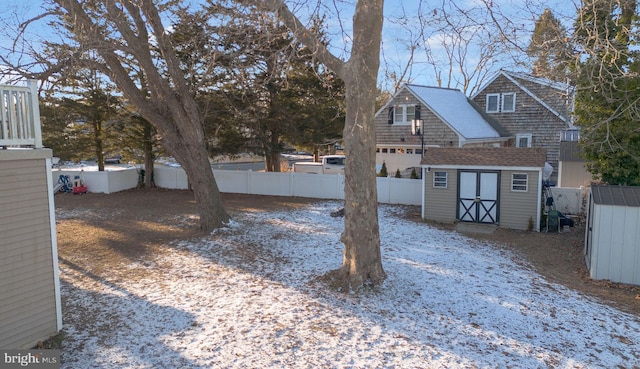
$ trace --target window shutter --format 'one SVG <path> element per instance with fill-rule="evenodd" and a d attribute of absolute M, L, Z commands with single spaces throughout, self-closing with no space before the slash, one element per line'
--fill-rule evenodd
<path fill-rule="evenodd" d="M 415 105 L 415 108 L 414 119 L 417 120 L 421 119 L 421 113 L 420 108 L 421 110 L 421 105 Z"/>
<path fill-rule="evenodd" d="M 389 124 L 393 124 L 394 114 L 394 108 L 392 105 L 390 108 L 389 106 L 388 123 Z"/>

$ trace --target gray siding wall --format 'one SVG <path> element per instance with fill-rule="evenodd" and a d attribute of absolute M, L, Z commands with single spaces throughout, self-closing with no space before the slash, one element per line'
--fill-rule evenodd
<path fill-rule="evenodd" d="M 0 214 L 0 252 L 2 256 L 0 260 L 0 349 L 35 347 L 36 342 L 57 333 L 57 318 L 50 217 L 45 158 L 32 160 L 0 160 L 0 202 L 2 210 Z"/>
<path fill-rule="evenodd" d="M 433 169 L 429 172 L 425 173 L 425 193 L 424 214 L 425 219 L 446 223 L 450 223 L 456 221 L 457 191 L 457 170 L 453 169 Z M 433 188 L 433 177 L 435 171 L 443 171 L 448 173 L 447 178 L 447 188 Z"/>
<path fill-rule="evenodd" d="M 505 171 L 501 171 L 500 198 L 500 219 L 499 223 L 501 227 L 520 230 L 528 230 L 531 221 L 535 230 L 537 220 L 540 216 L 537 207 L 537 202 L 541 195 L 541 190 L 538 183 L 539 173 L 530 171 Z M 520 192 L 512 191 L 511 187 L 512 181 L 512 173 L 524 173 L 528 174 L 528 187 L 527 192 Z"/>
<path fill-rule="evenodd" d="M 539 147 L 547 149 L 547 161 L 555 168 L 551 178 L 557 179 L 558 163 L 560 152 L 560 139 L 561 131 L 569 126 L 563 121 L 512 82 L 503 76 L 499 76 L 493 83 L 485 88 L 473 101 L 484 110 L 486 106 L 486 95 L 500 93 L 516 93 L 516 103 L 515 112 L 487 113 L 508 130 L 511 135 L 522 134 L 532 134 L 532 147 Z M 555 96 L 554 100 L 561 100 L 565 97 L 562 92 L 549 87 L 539 86 L 533 92 L 550 100 L 549 94 Z M 526 88 L 533 89 L 533 85 Z M 509 146 L 516 146 L 514 142 Z"/>

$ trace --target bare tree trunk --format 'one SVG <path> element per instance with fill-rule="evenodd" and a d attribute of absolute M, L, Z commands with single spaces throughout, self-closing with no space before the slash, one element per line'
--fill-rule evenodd
<path fill-rule="evenodd" d="M 184 147 L 186 155 L 189 155 L 189 160 L 186 160 L 181 163 L 186 173 L 193 190 L 200 217 L 200 228 L 206 232 L 223 225 L 230 218 L 222 205 L 223 201 L 214 178 L 212 168 L 205 150 L 201 150 L 197 144 L 189 144 Z M 180 158 L 184 154 L 180 154 Z"/>
<path fill-rule="evenodd" d="M 110 77 L 126 97 L 138 108 L 140 115 L 153 125 L 163 139 L 163 146 L 183 167 L 193 188 L 200 215 L 200 227 L 207 232 L 221 226 L 230 218 L 225 210 L 209 161 L 204 136 L 203 121 L 193 91 L 186 81 L 185 75 L 175 54 L 175 49 L 163 24 L 155 2 L 151 0 L 93 3 L 77 0 L 54 0 L 58 5 L 67 12 L 66 16 L 72 23 L 77 40 L 86 48 L 95 48 L 103 62 L 87 61 Z M 143 89 L 131 76 L 132 63 L 141 72 Z M 113 34 L 106 33 L 107 29 L 114 30 Z M 101 28 L 105 22 L 111 27 Z M 154 46 L 149 44 L 153 38 Z"/>
<path fill-rule="evenodd" d="M 351 58 L 347 64 L 344 73 L 340 76 L 345 80 L 346 92 L 346 118 L 343 136 L 345 147 L 345 227 L 341 239 L 345 246 L 343 263 L 341 272 L 352 288 L 368 284 L 380 284 L 385 278 L 381 260 L 378 215 L 377 208 L 377 186 L 375 172 L 375 126 L 374 122 L 377 74 L 379 66 L 379 54 L 381 41 L 382 19 L 382 0 L 367 1 L 367 5 L 361 0 L 358 4 L 354 17 L 354 38 Z"/>
<path fill-rule="evenodd" d="M 102 126 L 100 121 L 94 121 L 93 124 L 93 135 L 95 150 L 96 158 L 99 172 L 104 172 L 104 160 L 103 147 L 102 130 Z"/>
<path fill-rule="evenodd" d="M 383 0 L 358 0 L 353 19 L 353 40 L 350 60 L 345 63 L 334 55 L 308 30 L 304 26 L 287 7 L 282 0 L 262 0 L 257 2 L 277 13 L 279 17 L 305 45 L 315 53 L 318 59 L 345 81 L 346 91 L 346 119 L 343 138 L 344 138 L 346 159 L 345 172 L 345 227 L 341 239 L 345 246 L 343 264 L 337 275 L 351 288 L 357 288 L 365 284 L 378 284 L 383 282 L 385 275 L 381 262 L 375 169 L 375 126 L 374 122 L 377 74 L 379 69 L 379 63 L 383 14 Z"/>
<path fill-rule="evenodd" d="M 144 163 L 145 171 L 144 184 L 146 188 L 154 188 L 155 184 L 153 176 L 154 167 L 153 146 L 153 137 L 152 127 L 149 123 L 145 121 L 143 127 Z"/>
<path fill-rule="evenodd" d="M 279 134 L 276 132 L 272 132 L 270 146 L 270 150 L 268 154 L 271 158 L 272 170 L 274 172 L 281 172 L 280 163 L 279 140 Z"/>

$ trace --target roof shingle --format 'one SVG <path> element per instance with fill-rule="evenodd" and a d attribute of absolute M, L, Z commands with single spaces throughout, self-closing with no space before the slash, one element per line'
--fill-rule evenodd
<path fill-rule="evenodd" d="M 426 165 L 476 166 L 507 167 L 525 167 L 544 168 L 546 157 L 546 150 L 539 148 L 494 147 L 456 148 L 438 148 L 426 148 L 421 164 Z"/>

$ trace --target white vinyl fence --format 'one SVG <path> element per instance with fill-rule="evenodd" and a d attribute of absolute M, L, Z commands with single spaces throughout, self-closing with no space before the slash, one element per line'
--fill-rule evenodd
<path fill-rule="evenodd" d="M 282 173 L 223 170 L 213 170 L 220 192 L 263 195 L 316 198 L 323 199 L 344 199 L 344 175 L 327 175 L 287 172 Z M 111 193 L 137 187 L 138 171 L 135 167 L 124 168 L 118 167 L 108 168 L 103 172 L 75 169 L 53 169 L 53 175 L 54 183 L 58 181 L 59 175 L 67 175 L 72 182 L 75 176 L 81 177 L 85 182 L 89 192 L 104 193 Z M 421 199 L 421 181 L 413 179 L 390 178 L 377 178 L 378 194 L 378 201 L 382 203 L 411 205 L 420 205 Z M 154 166 L 154 180 L 156 185 L 161 188 L 172 189 L 189 189 L 188 179 L 182 167 Z"/>
<path fill-rule="evenodd" d="M 587 188 L 575 188 L 553 187 L 550 190 L 553 197 L 556 209 L 565 214 L 577 215 L 585 213 L 585 209 L 587 192 Z"/>
<path fill-rule="evenodd" d="M 137 187 L 138 175 L 137 168 L 131 167 L 129 168 L 117 168 L 106 170 L 102 172 L 95 170 L 71 169 L 53 169 L 52 174 L 53 184 L 55 185 L 61 181 L 60 176 L 66 176 L 73 183 L 75 176 L 79 176 L 84 181 L 87 186 L 88 192 L 99 193 L 104 193 L 108 194 Z"/>

